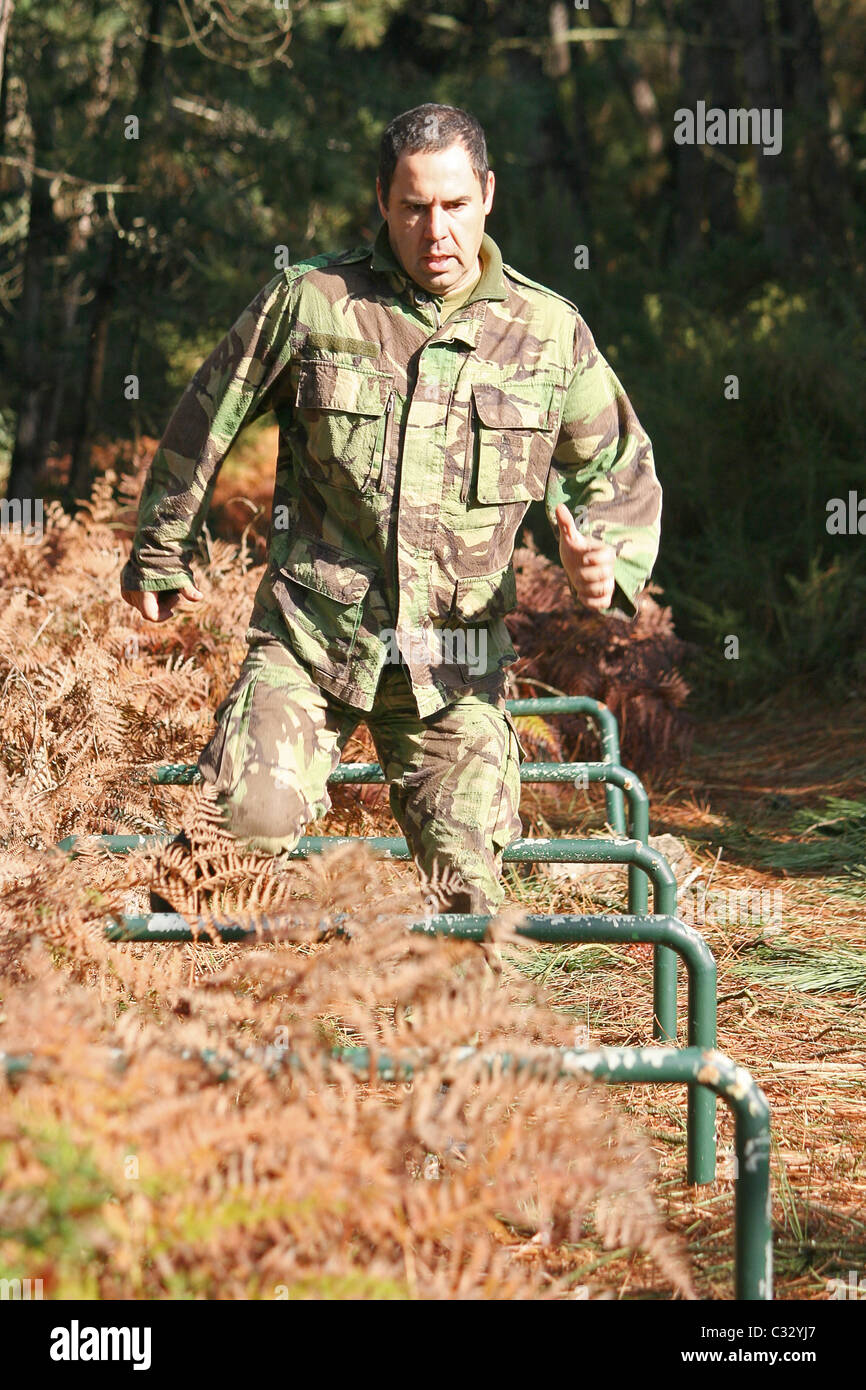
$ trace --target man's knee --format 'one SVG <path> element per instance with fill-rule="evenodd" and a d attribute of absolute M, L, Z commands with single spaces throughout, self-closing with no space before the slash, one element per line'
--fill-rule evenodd
<path fill-rule="evenodd" d="M 272 647 L 252 649 L 231 691 L 216 712 L 217 727 L 198 759 L 199 774 L 211 785 L 223 812 L 223 829 L 246 847 L 277 853 L 294 846 L 307 823 L 325 813 L 331 807 L 325 784 L 335 756 L 337 732 L 330 722 L 327 705 L 322 693 L 290 655 Z"/>
<path fill-rule="evenodd" d="M 219 796 L 218 801 L 223 813 L 223 827 L 233 838 L 244 841 L 247 847 L 267 853 L 279 853 L 294 847 L 307 823 L 314 818 L 317 808 L 310 803 L 301 786 L 297 783 L 287 784 L 286 774 L 269 778 L 260 776 L 253 780 L 244 778 L 232 794 Z"/>

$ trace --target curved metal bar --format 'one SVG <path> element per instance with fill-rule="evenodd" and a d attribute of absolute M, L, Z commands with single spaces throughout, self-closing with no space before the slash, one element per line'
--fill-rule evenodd
<path fill-rule="evenodd" d="M 602 702 L 583 696 L 555 696 L 506 701 L 506 706 L 510 713 L 517 715 L 585 714 L 596 723 L 601 744 L 604 761 L 619 765 L 621 761 L 618 723 L 611 710 Z M 607 819 L 615 833 L 626 834 L 626 827 L 623 800 L 620 789 L 609 784 L 605 790 Z"/>
<path fill-rule="evenodd" d="M 477 1061 L 492 1071 L 509 1069 L 542 1074 L 556 1061 L 558 1077 L 571 1078 L 585 1077 L 613 1084 L 686 1084 L 690 1089 L 707 1088 L 725 1101 L 735 1116 L 735 1293 L 738 1300 L 767 1301 L 772 1299 L 772 1256 L 770 1186 L 770 1113 L 767 1098 L 749 1073 L 719 1051 L 704 1049 L 605 1047 L 595 1050 L 565 1049 L 539 1049 L 531 1057 L 464 1047 L 456 1049 L 448 1060 L 457 1065 Z M 378 1075 L 385 1080 L 409 1079 L 430 1060 L 419 1054 L 395 1058 L 378 1053 L 374 1059 L 367 1048 L 332 1049 L 331 1057 L 367 1077 L 374 1063 Z M 300 1066 L 300 1059 L 283 1048 L 247 1049 L 243 1060 L 254 1060 L 271 1070 L 281 1065 Z M 214 1070 L 216 1081 L 231 1081 L 235 1075 L 233 1058 L 221 1058 L 214 1049 L 197 1049 L 183 1055 L 197 1058 Z M 25 1074 L 32 1064 L 32 1054 L 0 1054 L 0 1063 L 10 1078 Z M 122 1053 L 114 1059 L 119 1066 L 123 1062 Z"/>
<path fill-rule="evenodd" d="M 676 917 L 676 880 L 666 858 L 650 847 L 635 840 L 604 840 L 561 838 L 520 838 L 503 850 L 503 861 L 536 862 L 621 863 L 641 869 L 653 882 L 653 906 L 655 914 Z M 676 1041 L 676 957 L 664 948 L 658 948 L 654 960 L 654 1035 L 661 1040 Z M 289 858 L 299 859 L 339 844 L 364 843 L 373 851 L 401 861 L 412 858 L 406 841 L 403 837 L 302 836 L 293 850 L 287 852 Z M 172 838 L 168 833 L 157 835 L 105 835 L 89 837 L 67 836 L 56 847 L 73 856 L 78 853 L 77 844 L 79 838 L 99 841 L 111 853 L 122 853 L 141 848 L 157 847 Z M 624 781 L 633 776 L 623 771 Z"/>
<path fill-rule="evenodd" d="M 516 929 L 519 935 L 547 944 L 647 942 L 665 949 L 684 960 L 688 984 L 688 1045 L 709 1049 L 716 1046 L 716 961 L 701 934 L 672 916 L 527 914 Z M 155 914 L 148 916 L 125 916 L 117 927 L 106 929 L 108 939 L 122 941 L 265 941 L 278 937 L 284 924 L 278 917 L 258 916 L 256 926 L 242 927 L 232 922 L 199 922 L 193 927 L 177 914 Z M 713 1181 L 715 1174 L 715 1100 L 711 1093 L 692 1086 L 689 1091 L 687 1113 L 687 1181 L 700 1184 Z M 492 917 L 481 914 L 437 914 L 411 925 L 413 931 L 479 941 L 485 938 Z M 333 930 L 333 920 L 322 925 Z M 676 1018 L 672 1029 L 675 1038 Z"/>
<path fill-rule="evenodd" d="M 635 864 L 652 880 L 654 908 L 657 913 L 674 916 L 676 906 L 676 880 L 668 862 L 659 852 L 634 839 L 519 838 L 503 850 L 503 860 L 519 862 L 561 862 Z M 294 848 L 286 852 L 288 858 L 301 859 L 334 846 L 352 843 L 366 844 L 372 851 L 397 860 L 407 860 L 412 857 L 404 837 L 324 836 L 301 836 Z M 172 834 L 164 832 L 151 834 L 66 836 L 55 847 L 74 858 L 79 854 L 78 841 L 101 843 L 109 853 L 125 853 L 144 848 L 155 848 L 174 839 Z"/>
<path fill-rule="evenodd" d="M 767 1301 L 772 1299 L 772 1251 L 770 1191 L 770 1113 L 767 1099 L 749 1072 L 718 1051 L 691 1047 L 686 1049 L 605 1047 L 595 1050 L 560 1050 L 559 1074 L 564 1077 L 584 1076 L 614 1084 L 650 1084 L 676 1082 L 688 1085 L 690 1090 L 703 1086 L 724 1100 L 735 1116 L 735 1293 L 738 1300 Z M 531 1072 L 545 1067 L 544 1056 L 525 1058 L 509 1054 L 484 1052 L 468 1047 L 457 1050 L 456 1061 L 480 1060 L 492 1069 L 513 1067 Z M 410 1078 L 420 1061 L 376 1057 L 377 1073 L 387 1079 Z M 339 1057 L 361 1073 L 369 1075 L 371 1059 L 368 1049 L 339 1049 Z"/>

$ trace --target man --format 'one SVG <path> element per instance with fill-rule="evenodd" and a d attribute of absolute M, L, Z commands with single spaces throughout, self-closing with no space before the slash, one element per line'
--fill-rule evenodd
<path fill-rule="evenodd" d="M 530 501 L 543 499 L 572 591 L 590 609 L 633 615 L 657 554 L 661 497 L 649 440 L 574 304 L 506 266 L 484 226 L 495 195 L 483 131 L 473 116 L 458 108 L 429 103 L 397 116 L 383 132 L 376 192 L 384 222 L 373 244 L 296 263 L 270 280 L 203 364 L 175 410 L 146 479 L 131 557 L 121 576 L 123 597 L 151 621 L 166 621 L 181 595 L 200 602 L 189 562 L 222 463 L 241 427 L 272 408 L 280 429 L 268 559 L 246 635 L 249 648 L 237 681 L 215 713 L 216 730 L 199 758 L 200 771 L 217 793 L 227 829 L 245 848 L 280 855 L 294 846 L 307 823 L 330 808 L 326 783 L 351 732 L 365 719 L 390 788 L 390 803 L 419 868 L 449 870 L 455 887 L 444 905 L 454 911 L 493 912 L 505 895 L 500 882 L 502 849 L 519 836 L 519 764 L 524 755 L 505 707 L 505 668 L 517 658 L 502 617 L 517 606 L 512 558 L 515 536 Z"/>

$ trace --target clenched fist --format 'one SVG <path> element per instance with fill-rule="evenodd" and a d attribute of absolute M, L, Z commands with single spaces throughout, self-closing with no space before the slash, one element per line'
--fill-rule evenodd
<path fill-rule="evenodd" d="M 615 552 L 611 547 L 579 531 L 572 516 L 564 504 L 559 504 L 555 513 L 559 528 L 559 547 L 560 559 L 579 598 L 590 610 L 603 610 L 611 606 L 614 590 L 614 570 Z"/>
<path fill-rule="evenodd" d="M 187 598 L 197 604 L 205 595 L 194 586 L 181 589 L 159 591 L 121 590 L 123 600 L 141 613 L 146 619 L 157 623 L 167 621 L 172 615 L 180 599 Z"/>

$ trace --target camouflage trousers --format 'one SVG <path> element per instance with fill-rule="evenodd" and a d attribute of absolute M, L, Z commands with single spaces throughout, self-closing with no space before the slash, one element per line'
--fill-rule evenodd
<path fill-rule="evenodd" d="M 448 911 L 493 912 L 505 896 L 500 880 L 503 848 L 521 835 L 519 766 L 525 755 L 505 706 L 504 683 L 497 690 L 463 695 L 425 719 L 419 718 L 404 669 L 397 663 L 384 667 L 372 711 L 360 711 L 318 687 L 312 674 L 282 642 L 274 641 L 251 645 L 233 687 L 215 712 L 216 730 L 198 759 L 202 779 L 211 784 L 223 809 L 224 828 L 244 848 L 279 856 L 295 846 L 308 822 L 320 818 L 331 806 L 326 780 L 339 763 L 343 746 L 362 720 L 368 725 L 389 788 L 390 804 L 417 866 L 429 875 L 446 867 L 461 881 L 444 906 Z"/>

